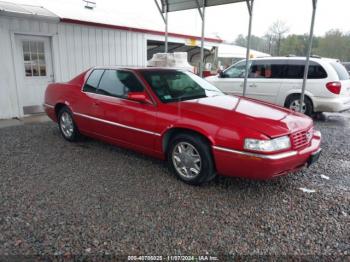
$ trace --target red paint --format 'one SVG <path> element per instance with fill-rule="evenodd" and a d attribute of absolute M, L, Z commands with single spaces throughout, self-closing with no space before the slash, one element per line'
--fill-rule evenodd
<path fill-rule="evenodd" d="M 213 156 L 218 173 L 223 175 L 244 177 L 256 179 L 265 179 L 285 174 L 304 166 L 311 154 L 319 150 L 321 139 L 315 132 L 310 142 L 297 149 L 290 149 L 285 151 L 293 150 L 298 153 L 293 156 L 277 160 L 268 159 L 218 150 L 217 147 L 246 152 L 243 147 L 245 138 L 268 139 L 286 135 L 291 136 L 295 133 L 308 130 L 313 127 L 313 122 L 309 117 L 272 104 L 246 98 L 222 95 L 180 102 L 162 103 L 157 97 L 139 72 L 140 69 L 125 69 L 133 71 L 143 84 L 146 92 L 130 94 L 130 99 L 125 99 L 100 95 L 81 91 L 90 71 L 86 71 L 67 83 L 49 84 L 45 96 L 46 111 L 49 117 L 57 122 L 55 108 L 60 104 L 66 104 L 74 114 L 74 119 L 81 133 L 120 146 L 132 149 L 158 158 L 165 159 L 165 138 L 167 133 L 174 128 L 187 129 L 205 136 L 211 144 Z M 276 153 L 264 154 L 271 155 Z"/>
<path fill-rule="evenodd" d="M 122 26 L 108 24 L 93 22 L 80 20 L 65 18 L 61 18 L 60 21 L 62 22 L 76 24 L 83 25 L 100 27 L 126 31 L 133 32 L 145 33 L 149 34 L 165 36 L 165 32 L 161 31 L 146 29 L 137 28 Z M 169 32 L 168 35 L 172 37 L 175 37 L 187 39 L 192 39 L 201 40 L 201 37 L 188 35 L 184 34 L 173 33 Z M 208 42 L 222 43 L 223 41 L 224 40 L 213 38 L 209 38 L 205 37 L 204 40 Z"/>
<path fill-rule="evenodd" d="M 339 95 L 341 92 L 341 86 L 342 88 L 341 82 L 330 82 L 326 84 L 326 87 L 331 93 Z"/>

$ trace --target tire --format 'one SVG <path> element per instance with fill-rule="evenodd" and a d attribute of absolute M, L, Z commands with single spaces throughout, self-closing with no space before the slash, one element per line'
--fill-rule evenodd
<path fill-rule="evenodd" d="M 297 95 L 292 95 L 288 97 L 285 103 L 285 107 L 294 111 L 298 111 L 299 113 L 300 98 L 302 96 L 295 94 Z M 312 116 L 313 114 L 313 105 L 311 101 L 308 97 L 305 96 L 304 102 L 303 113 L 309 116 Z"/>
<path fill-rule="evenodd" d="M 182 133 L 175 136 L 170 142 L 169 147 L 167 151 L 167 156 L 169 164 L 172 170 L 178 178 L 186 183 L 193 185 L 200 185 L 211 180 L 216 176 L 214 164 L 209 144 L 200 136 L 186 133 Z"/>
<path fill-rule="evenodd" d="M 62 107 L 64 108 L 61 108 L 58 114 L 58 123 L 59 129 L 63 138 L 70 142 L 74 142 L 80 140 L 81 136 L 77 127 L 77 126 L 74 121 L 72 112 L 66 107 Z"/>

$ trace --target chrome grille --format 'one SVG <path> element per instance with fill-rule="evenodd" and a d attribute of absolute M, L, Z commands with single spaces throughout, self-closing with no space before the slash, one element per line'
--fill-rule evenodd
<path fill-rule="evenodd" d="M 303 147 L 307 145 L 310 141 L 312 137 L 312 135 L 310 138 L 310 132 L 312 132 L 312 129 L 308 129 L 310 130 L 306 130 L 294 133 L 291 136 L 292 145 L 294 149 L 298 149 Z M 309 137 L 308 135 L 309 133 Z"/>

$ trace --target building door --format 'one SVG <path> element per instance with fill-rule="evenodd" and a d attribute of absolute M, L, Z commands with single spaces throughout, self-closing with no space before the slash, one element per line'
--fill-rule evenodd
<path fill-rule="evenodd" d="M 20 35 L 16 36 L 17 60 L 16 69 L 18 85 L 19 99 L 20 103 L 23 108 L 23 115 L 43 112 L 44 93 L 46 88 L 49 83 L 54 81 L 50 40 L 50 37 L 36 36 L 25 36 Z"/>

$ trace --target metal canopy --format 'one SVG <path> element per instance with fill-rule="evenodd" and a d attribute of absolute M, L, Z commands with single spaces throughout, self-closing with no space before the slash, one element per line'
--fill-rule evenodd
<path fill-rule="evenodd" d="M 221 5 L 235 3 L 242 2 L 246 2 L 246 0 L 208 0 L 204 1 L 204 6 L 202 2 L 202 0 L 161 0 L 162 7 L 162 11 L 163 13 L 176 11 L 180 11 L 192 9 L 197 9 L 199 3 L 201 7 L 207 7 Z"/>
<path fill-rule="evenodd" d="M 309 37 L 308 48 L 306 56 L 306 60 L 305 64 L 303 81 L 301 93 L 300 102 L 299 112 L 302 112 L 304 103 L 306 86 L 308 76 L 310 59 L 311 54 L 312 50 L 313 41 L 314 31 L 315 20 L 317 7 L 317 0 L 312 0 L 312 7 L 313 7 L 311 23 Z"/>
<path fill-rule="evenodd" d="M 247 95 L 246 94 L 249 70 L 250 46 L 253 14 L 254 0 L 160 0 L 161 6 L 159 5 L 158 0 L 154 0 L 161 15 L 165 24 L 165 52 L 168 52 L 168 13 L 170 12 L 186 10 L 193 9 L 198 9 L 200 16 L 202 20 L 201 51 L 200 72 L 200 76 L 203 77 L 204 61 L 204 41 L 205 19 L 205 7 L 229 4 L 235 3 L 246 2 L 248 10 L 249 16 L 249 23 L 247 40 L 246 55 L 246 67 L 244 81 L 243 92 L 243 96 Z M 306 56 L 304 75 L 303 84 L 302 83 L 300 102 L 300 107 L 299 111 L 301 112 L 303 107 L 305 96 L 305 92 L 308 73 L 309 67 L 309 63 L 312 49 L 313 39 L 313 35 L 317 5 L 317 0 L 312 0 L 313 8 L 311 24 L 310 29 L 308 49 Z"/>
<path fill-rule="evenodd" d="M 248 9 L 250 17 L 249 28 L 250 28 L 248 37 L 249 41 L 251 37 L 251 26 L 253 6 L 254 0 L 160 0 L 161 6 L 159 5 L 158 0 L 154 0 L 165 24 L 165 48 L 164 50 L 167 54 L 168 50 L 168 13 L 170 12 L 188 10 L 197 8 L 202 21 L 201 40 L 200 70 L 199 70 L 201 78 L 203 76 L 204 66 L 204 45 L 205 23 L 205 8 L 207 7 L 235 3 L 246 2 Z M 247 52 L 247 66 L 248 64 L 249 54 L 250 50 L 250 46 L 248 43 Z M 245 86 L 244 90 L 246 90 L 246 80 L 245 82 Z M 250 43 L 250 41 L 247 42 Z"/>

